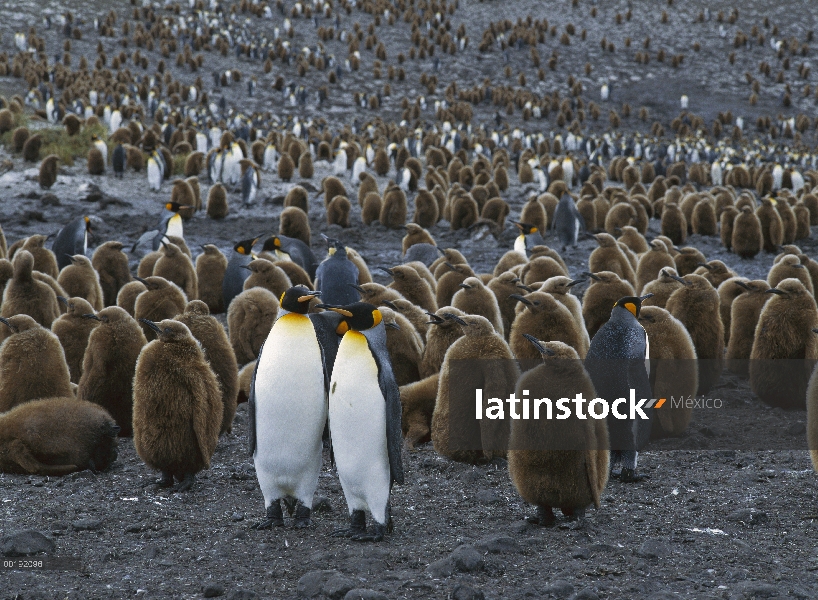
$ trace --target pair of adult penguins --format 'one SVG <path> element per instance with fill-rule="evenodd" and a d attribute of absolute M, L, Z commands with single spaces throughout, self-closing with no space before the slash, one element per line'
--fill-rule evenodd
<path fill-rule="evenodd" d="M 250 449 L 265 502 L 266 518 L 253 527 L 260 529 L 283 525 L 282 499 L 299 528 L 309 526 L 312 503 L 322 465 L 322 438 L 328 421 L 332 452 L 350 514 L 350 527 L 334 533 L 358 541 L 380 541 L 391 527 L 389 500 L 392 483 L 403 483 L 401 413 L 399 390 L 392 370 L 381 313 L 374 305 L 358 302 L 342 306 L 316 304 L 325 312 L 308 314 L 311 302 L 322 293 L 296 285 L 281 294 L 279 315 L 260 351 L 249 397 L 250 431 Z M 369 532 L 366 527 L 366 509 L 371 513 L 375 523 Z"/>

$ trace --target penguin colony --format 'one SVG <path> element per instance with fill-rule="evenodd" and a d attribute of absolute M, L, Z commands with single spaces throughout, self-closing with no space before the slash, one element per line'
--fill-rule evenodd
<path fill-rule="evenodd" d="M 116 435 L 131 436 L 144 463 L 161 473 L 160 485 L 186 490 L 212 459 L 220 434 L 230 434 L 236 402 L 243 394 L 250 401 L 250 446 L 266 509 L 258 528 L 284 525 L 282 501 L 298 528 L 309 526 L 326 433 L 332 441 L 337 471 L 349 509 L 350 527 L 335 533 L 359 541 L 380 541 L 391 529 L 391 485 L 403 483 L 402 435 L 410 447 L 429 441 L 443 457 L 473 463 L 507 455 L 511 479 L 542 525 L 555 523 L 554 507 L 573 520 L 598 503 L 610 473 L 623 482 L 638 482 L 637 454 L 649 437 L 683 435 L 692 415 L 668 411 L 647 428 L 594 421 L 558 430 L 505 426 L 480 430 L 481 449 L 465 452 L 451 448 L 448 425 L 457 404 L 446 390 L 454 360 L 480 357 L 507 360 L 508 370 L 482 375 L 498 389 L 543 396 L 617 397 L 630 387 L 657 398 L 679 379 L 693 395 L 708 392 L 726 367 L 748 378 L 754 394 L 773 407 L 808 409 L 810 450 L 818 457 L 818 385 L 803 361 L 818 359 L 818 311 L 814 297 L 818 265 L 796 245 L 818 222 L 818 159 L 807 143 L 816 124 L 804 115 L 758 118 L 754 140 L 743 118 L 724 112 L 709 126 L 682 95 L 680 115 L 667 125 L 655 121 L 649 135 L 619 131 L 630 110 L 610 111 L 608 132 L 593 126 L 601 109 L 575 74 L 569 76 L 570 97 L 529 92 L 521 72 L 518 87 L 486 81 L 469 89 L 422 73 L 421 83 L 435 100 L 390 97 L 387 88 L 407 77 L 402 66 L 377 93 L 356 92 L 355 101 L 373 117 L 336 130 L 323 118 L 302 120 L 292 112 L 244 114 L 220 92 L 243 81 L 239 69 L 186 83 L 152 60 L 155 37 L 180 66 L 196 72 L 208 51 L 233 52 L 250 67 L 270 72 L 272 63 L 325 72 L 330 86 L 357 72 L 373 50 L 380 69 L 388 54 L 372 26 L 365 44 L 355 2 L 323 6 L 322 43 L 299 53 L 286 39 L 300 22 L 296 17 L 270 39 L 237 22 L 284 21 L 285 5 L 234 4 L 215 12 L 194 1 L 194 10 L 172 27 L 151 7 L 135 8 L 123 27 L 113 12 L 95 25 L 100 36 L 122 36 L 142 50 L 118 53 L 109 70 L 102 49 L 94 69 L 72 70 L 69 52 L 51 62 L 34 27 L 15 56 L 0 55 L 0 71 L 29 82 L 27 97 L 0 98 L 0 129 L 5 134 L 25 110 L 88 140 L 87 171 L 100 182 L 127 174 L 155 193 L 156 215 L 127 254 L 121 240 L 93 239 L 96 217 L 83 215 L 61 228 L 52 243 L 36 234 L 1 247 L 0 444 L 4 471 L 61 475 L 81 468 L 103 469 L 115 459 Z M 399 2 L 401 17 L 413 27 L 410 61 L 477 47 L 479 53 L 508 61 L 509 49 L 529 46 L 534 64 L 551 28 L 542 20 L 492 22 L 476 42 L 450 24 L 458 3 L 442 3 L 435 12 L 424 2 Z M 366 260 L 338 239 L 328 238 L 328 257 L 318 262 L 311 226 L 343 236 L 345 229 L 364 229 L 375 224 L 404 232 L 400 264 L 371 264 L 390 277 L 387 286 L 373 281 Z M 276 231 L 253 231 L 230 247 L 207 243 L 193 257 L 183 233 L 238 214 L 256 228 L 268 182 L 291 182 Z M 478 272 L 457 249 L 437 246 L 446 228 L 459 234 L 493 236 L 510 249 L 489 273 Z M 690 235 L 715 237 L 744 263 L 778 253 L 766 281 L 748 279 L 684 244 Z M 62 177 L 59 157 L 45 152 L 42 135 L 15 127 L 11 143 L 26 162 L 40 161 L 38 184 L 52 190 Z M 328 89 L 311 90 L 278 77 L 272 85 L 290 109 L 328 101 Z M 573 453 L 515 450 L 524 440 L 553 435 L 582 439 Z M 603 367 L 611 357 L 655 365 L 622 381 Z M 583 269 L 571 274 L 563 258 L 592 236 L 597 244 Z M 36 417 L 50 427 L 65 421 L 61 434 L 32 440 L 21 423 Z M 777 41 L 771 62 L 806 54 L 806 43 Z M 698 360 L 693 371 L 662 372 L 662 360 Z M 492 122 L 479 123 L 473 113 L 484 102 L 499 107 Z M 388 103 L 402 111 L 400 123 L 386 122 L 375 112 Z M 527 197 L 520 203 L 502 198 L 516 178 Z M 290 389 L 306 402 L 295 411 L 280 389 Z M 764 27 L 735 45 L 764 44 Z M 343 40 L 349 58 L 337 58 L 328 48 Z M 312 191 L 325 197 L 318 220 L 314 214 Z M 782 106 L 801 102 L 787 83 Z M 109 86 L 112 72 L 122 74 L 123 91 Z M 513 365 L 516 358 L 536 365 L 522 374 Z M 610 84 L 602 86 L 602 107 L 612 100 Z M 560 69 L 556 50 L 547 62 L 551 72 Z M 785 374 L 769 360 L 793 361 Z M 117 70 L 128 63 L 156 74 Z M 581 43 L 571 28 L 561 44 Z M 747 73 L 755 103 L 759 81 Z M 258 79 L 252 75 L 245 89 L 252 97 Z M 173 416 L 162 413 L 163 401 L 173 404 Z M 315 173 L 333 173 L 314 186 Z M 227 329 L 212 315 L 226 314 Z M 371 477 L 358 475 L 365 461 Z"/>

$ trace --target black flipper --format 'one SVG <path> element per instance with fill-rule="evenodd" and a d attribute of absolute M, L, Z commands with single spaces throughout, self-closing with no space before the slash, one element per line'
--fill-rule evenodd
<path fill-rule="evenodd" d="M 259 361 L 257 361 L 253 374 L 251 384 L 248 400 L 248 418 L 249 422 L 248 429 L 248 449 L 251 457 L 254 455 L 257 441 L 256 437 L 255 396 L 255 384 L 258 367 L 263 352 L 264 344 L 263 342 L 258 352 Z"/>
<path fill-rule="evenodd" d="M 368 341 L 369 347 L 377 364 L 379 384 L 386 403 L 386 428 L 387 448 L 390 467 L 390 477 L 391 483 L 404 484 L 404 475 L 402 461 L 402 447 L 403 443 L 401 423 L 402 411 L 399 388 L 396 382 L 386 343 L 385 326 L 381 323 L 376 327 L 363 332 Z"/>
<path fill-rule="evenodd" d="M 343 318 L 340 314 L 332 311 L 324 311 L 324 312 L 306 315 L 312 322 L 321 352 L 322 360 L 324 367 L 324 379 L 325 391 L 328 398 L 333 367 L 341 339 L 336 330 Z M 330 463 L 334 465 L 334 455 L 331 442 L 328 419 L 321 439 L 329 442 Z"/>

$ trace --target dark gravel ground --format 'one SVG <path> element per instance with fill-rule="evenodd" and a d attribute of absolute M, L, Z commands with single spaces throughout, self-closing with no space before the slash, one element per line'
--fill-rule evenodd
<path fill-rule="evenodd" d="M 477 468 L 440 459 L 429 445 L 404 455 L 408 482 L 393 491 L 394 532 L 383 544 L 361 545 L 328 536 L 346 523 L 346 507 L 336 475 L 327 467 L 322 474 L 318 494 L 327 500 L 309 530 L 252 531 L 249 526 L 263 515 L 263 502 L 245 446 L 247 409 L 240 406 L 233 433 L 221 439 L 210 470 L 201 473 L 191 494 L 159 492 L 145 485 L 155 477 L 136 456 L 130 439 L 121 441 L 118 461 L 104 474 L 84 472 L 61 478 L 0 475 L 0 535 L 33 528 L 54 540 L 56 557 L 79 557 L 83 571 L 0 572 L 0 598 L 197 598 L 222 595 L 227 598 L 578 598 L 816 598 L 816 481 L 804 444 L 805 413 L 768 409 L 752 396 L 745 381 L 726 374 L 709 396 L 724 399 L 723 410 L 697 410 L 685 437 L 653 443 L 641 457 L 640 469 L 651 477 L 640 485 L 609 484 L 599 511 L 591 511 L 585 529 L 529 527 L 522 519 L 528 510 L 512 487 L 503 460 Z M 728 108 L 751 124 L 757 116 L 813 112 L 813 99 L 793 94 L 794 108 L 784 109 L 779 101 L 784 86 L 764 77 L 758 105 L 750 107 L 744 71 L 755 74 L 760 60 L 778 63 L 768 44 L 737 50 L 736 66 L 726 62 L 737 28 L 748 33 L 767 14 L 782 36 L 803 40 L 818 18 L 807 2 L 744 3 L 736 24 L 725 23 L 727 38 L 719 38 L 715 14 L 733 7 L 724 1 L 708 3 L 715 19 L 703 24 L 690 24 L 705 4 L 633 2 L 633 19 L 617 27 L 614 16 L 627 10 L 626 2 L 600 3 L 596 20 L 589 17 L 590 3 L 484 2 L 461 1 L 452 28 L 466 22 L 470 45 L 465 52 L 443 57 L 440 91 L 453 79 L 463 88 L 502 77 L 503 57 L 497 50 L 482 56 L 475 50 L 485 25 L 500 18 L 545 17 L 561 32 L 569 21 L 588 32 L 586 43 L 575 36 L 567 48 L 550 36 L 539 54 L 560 53 L 559 67 L 540 85 L 524 51 L 510 53 L 515 77 L 523 69 L 538 94 L 559 89 L 565 97 L 569 73 L 579 77 L 593 101 L 603 80 L 613 82 L 613 96 L 593 130 L 607 129 L 606 109 L 648 106 L 651 120 L 623 119 L 623 131 L 645 130 L 655 118 L 668 127 L 683 92 L 690 96 L 690 108 L 710 121 Z M 0 178 L 1 223 L 10 242 L 33 233 L 51 233 L 77 215 L 93 213 L 105 220 L 99 237 L 132 242 L 156 220 L 157 205 L 169 196 L 168 183 L 157 193 L 147 193 L 144 174 L 127 173 L 123 180 L 88 176 L 83 165 L 64 167 L 52 192 L 59 200 L 57 207 L 43 203 L 34 166 L 2 151 L 0 160 L 11 160 L 14 168 Z M 216 243 L 224 251 L 258 227 L 277 232 L 282 196 L 296 183 L 317 187 L 331 167 L 318 162 L 312 181 L 286 184 L 265 171 L 258 205 L 245 209 L 234 192 L 230 217 L 219 223 L 200 214 L 184 225 L 187 244 Z M 381 84 L 370 79 L 372 53 L 364 53 L 362 69 L 331 90 L 328 104 L 296 109 L 304 117 L 324 116 L 331 124 L 400 117 L 399 98 L 426 93 L 417 81 L 430 62 L 408 61 L 406 83 L 393 82 L 393 96 L 378 113 L 356 108 L 352 102 L 352 90 L 372 92 Z M 314 239 L 319 231 L 340 238 L 360 252 L 372 267 L 399 263 L 401 231 L 362 227 L 356 204 L 350 230 L 326 225 L 321 199 L 311 201 L 310 218 Z M 498 239 L 481 230 L 451 232 L 443 221 L 431 229 L 440 246 L 459 248 L 477 271 L 486 272 L 513 243 L 514 228 L 508 227 Z M 27 26 L 33 15 L 69 9 L 89 22 L 96 10 L 105 15 L 111 2 L 21 3 L 0 22 L 0 46 L 12 52 L 13 32 Z M 270 109 L 282 117 L 293 112 L 268 86 L 279 71 L 261 76 L 260 65 L 241 60 L 244 74 L 259 73 L 259 96 L 248 100 L 240 87 L 224 89 L 232 106 L 245 112 Z M 746 262 L 724 251 L 717 238 L 693 236 L 686 242 L 750 278 L 764 278 L 773 260 L 768 254 Z M 652 50 L 687 55 L 680 70 L 654 60 L 642 67 L 632 57 L 648 34 Z M 408 49 L 408 26 L 380 27 L 377 34 L 388 43 L 390 57 Z M 564 256 L 573 275 L 583 270 L 595 242 L 585 241 Z M 505 196 L 515 217 L 532 190 L 513 182 Z M 296 19 L 295 47 L 316 41 L 311 22 Z M 73 53 L 93 55 L 97 40 L 86 25 L 83 41 L 74 43 Z M 87 184 L 98 185 L 110 203 L 87 202 Z M 0 78 L 3 94 L 24 93 L 19 80 Z M 343 20 L 347 29 L 357 19 L 365 28 L 373 18 L 356 10 Z M 62 44 L 58 31 L 45 33 L 51 56 Z M 231 61 L 211 53 L 207 68 L 230 68 Z M 496 108 L 481 104 L 475 121 L 489 122 Z M 323 85 L 325 75 L 309 72 L 303 85 Z M 616 44 L 616 53 L 602 52 L 598 41 L 604 36 Z M 524 124 L 532 131 L 554 127 L 551 120 Z M 785 79 L 797 90 L 803 83 L 791 69 Z M 326 45 L 341 58 L 347 53 L 340 41 Z M 815 255 L 815 241 L 801 240 L 805 253 Z M 188 83 L 196 76 L 184 71 L 173 75 Z M 660 25 L 661 10 L 669 11 L 670 24 Z M 518 113 L 508 118 L 511 125 L 524 125 Z M 593 63 L 592 76 L 584 76 L 584 62 Z M 749 450 L 735 449 L 737 440 L 747 440 Z M 700 53 L 691 49 L 695 39 L 703 44 Z M 635 41 L 629 50 L 623 42 L 628 35 Z M 113 50 L 115 39 L 102 42 Z"/>

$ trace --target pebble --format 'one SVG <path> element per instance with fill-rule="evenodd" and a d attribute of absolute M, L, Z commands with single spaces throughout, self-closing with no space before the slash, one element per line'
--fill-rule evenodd
<path fill-rule="evenodd" d="M 308 598 L 312 598 L 317 596 L 322 593 L 323 585 L 333 576 L 339 574 L 335 571 L 331 570 L 316 570 L 305 573 L 298 581 L 297 586 L 297 593 L 299 597 Z"/>
<path fill-rule="evenodd" d="M 567 581 L 563 580 L 554 580 L 545 590 L 545 592 L 558 599 L 568 599 L 574 591 L 573 585 Z"/>
<path fill-rule="evenodd" d="M 636 552 L 637 555 L 643 558 L 656 559 L 665 557 L 671 554 L 671 549 L 665 542 L 655 539 L 648 539 L 642 543 L 642 544 Z"/>
<path fill-rule="evenodd" d="M 572 596 L 570 600 L 599 600 L 599 596 L 595 592 L 589 588 L 584 588 Z"/>
<path fill-rule="evenodd" d="M 427 565 L 426 572 L 434 579 L 443 579 L 452 575 L 455 569 L 454 564 L 451 558 L 444 558 Z"/>
<path fill-rule="evenodd" d="M 100 529 L 102 527 L 103 519 L 85 518 L 72 522 L 72 526 L 74 530 L 79 531 L 92 531 Z"/>
<path fill-rule="evenodd" d="M 348 591 L 342 600 L 387 600 L 388 597 L 384 593 L 374 590 L 362 588 L 355 588 Z"/>
<path fill-rule="evenodd" d="M 479 550 L 490 553 L 515 553 L 523 551 L 520 545 L 514 538 L 501 535 L 491 536 L 478 542 L 476 546 Z"/>
<path fill-rule="evenodd" d="M 36 554 L 42 552 L 49 553 L 54 552 L 55 548 L 54 542 L 42 533 L 35 530 L 24 530 L 4 536 L 0 542 L 0 550 L 4 556 L 23 556 Z"/>
<path fill-rule="evenodd" d="M 484 600 L 485 596 L 481 590 L 476 589 L 464 584 L 459 584 L 455 586 L 451 595 L 452 600 Z"/>
<path fill-rule="evenodd" d="M 452 552 L 451 558 L 456 569 L 462 572 L 472 572 L 481 569 L 484 565 L 484 559 L 480 552 L 472 546 L 466 545 L 461 545 Z"/>
<path fill-rule="evenodd" d="M 239 522 L 244 520 L 245 516 L 244 514 L 239 512 L 236 512 L 232 514 L 231 519 L 233 522 Z"/>
<path fill-rule="evenodd" d="M 221 596 L 224 594 L 225 590 L 223 586 L 216 584 L 211 584 L 203 587 L 203 594 L 204 598 L 213 598 Z"/>
<path fill-rule="evenodd" d="M 323 585 L 321 589 L 323 594 L 332 600 L 342 600 L 348 592 L 355 587 L 355 581 L 343 575 L 336 573 L 329 577 Z"/>
<path fill-rule="evenodd" d="M 501 501 L 501 499 L 497 493 L 492 490 L 484 489 L 476 492 L 475 499 L 479 502 L 489 504 L 497 503 Z"/>

